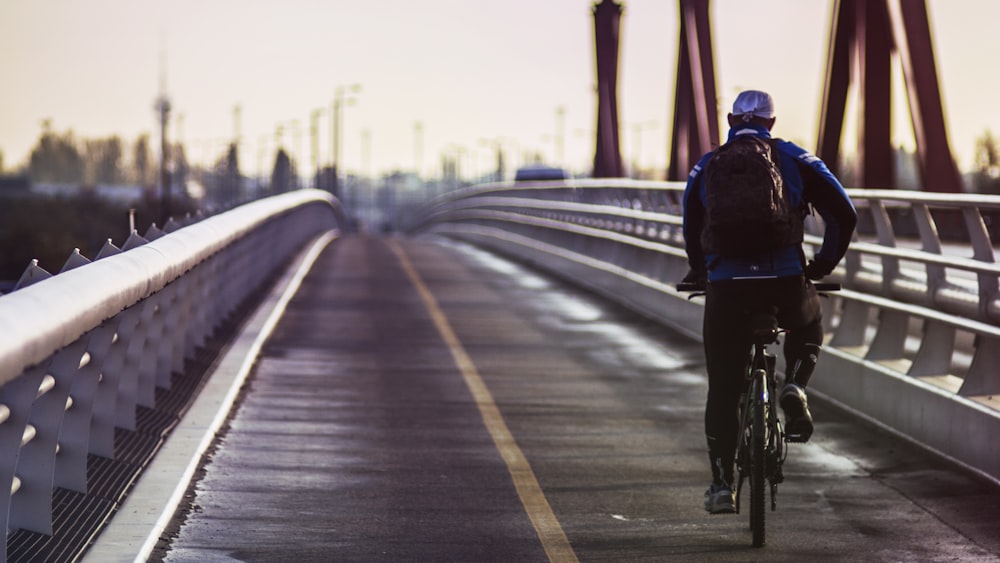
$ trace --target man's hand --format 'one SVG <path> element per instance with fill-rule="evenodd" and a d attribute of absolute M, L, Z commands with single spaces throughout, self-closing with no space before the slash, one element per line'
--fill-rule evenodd
<path fill-rule="evenodd" d="M 832 272 L 836 265 L 828 260 L 818 257 L 809 261 L 804 270 L 804 273 L 807 278 L 811 280 L 819 280 L 827 276 Z"/>

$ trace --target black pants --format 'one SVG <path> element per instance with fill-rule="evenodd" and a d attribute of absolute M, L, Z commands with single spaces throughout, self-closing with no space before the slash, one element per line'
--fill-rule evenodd
<path fill-rule="evenodd" d="M 807 344 L 819 345 L 823 342 L 822 310 L 818 295 L 813 285 L 802 276 L 765 279 L 733 280 L 709 283 L 706 293 L 703 334 L 709 386 L 705 415 L 705 428 L 714 480 L 733 484 L 733 467 L 739 429 L 739 398 L 745 384 L 744 374 L 751 347 L 749 322 L 753 312 L 773 306 L 777 307 L 779 325 L 787 331 L 784 336 L 784 351 L 786 375 L 797 359 L 804 356 Z"/>

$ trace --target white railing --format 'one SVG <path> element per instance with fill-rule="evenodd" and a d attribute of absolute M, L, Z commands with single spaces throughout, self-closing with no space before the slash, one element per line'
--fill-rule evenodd
<path fill-rule="evenodd" d="M 848 190 L 859 212 L 859 232 L 844 261 L 829 279 L 843 283 L 844 289 L 825 300 L 826 353 L 812 386 L 828 398 L 1000 482 L 1000 453 L 990 437 L 1000 432 L 1000 264 L 996 264 L 988 224 L 1000 216 L 1000 197 L 887 190 Z M 453 236 L 525 259 L 632 307 L 699 339 L 702 307 L 673 288 L 688 270 L 681 229 L 683 183 L 587 180 L 562 183 L 509 183 L 478 186 L 443 195 L 409 219 L 409 231 Z M 808 218 L 806 244 L 816 248 L 821 242 L 819 220 Z"/>
<path fill-rule="evenodd" d="M 79 266 L 0 297 L 0 407 L 0 516 L 4 541 L 0 561 L 7 561 L 7 535 L 21 529 L 49 535 L 53 533 L 53 493 L 56 488 L 85 493 L 96 484 L 88 482 L 88 454 L 108 458 L 115 456 L 115 429 L 135 429 L 137 406 L 153 407 L 157 388 L 170 389 L 172 376 L 181 372 L 200 346 L 255 292 L 260 290 L 316 237 L 335 229 L 340 222 L 339 203 L 323 191 L 301 190 L 255 202 L 185 227 L 128 250 Z"/>

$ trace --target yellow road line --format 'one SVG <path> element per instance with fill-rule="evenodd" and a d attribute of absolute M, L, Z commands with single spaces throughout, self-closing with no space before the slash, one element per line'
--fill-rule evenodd
<path fill-rule="evenodd" d="M 577 557 L 553 512 L 526 458 L 508 428 L 490 392 L 438 304 L 436 299 L 423 282 L 398 241 L 390 240 L 389 245 L 398 258 L 405 272 L 418 291 L 440 334 L 447 345 L 455 362 L 472 394 L 486 426 L 511 475 L 519 497 L 541 541 L 544 550 L 552 562 L 578 562 Z"/>

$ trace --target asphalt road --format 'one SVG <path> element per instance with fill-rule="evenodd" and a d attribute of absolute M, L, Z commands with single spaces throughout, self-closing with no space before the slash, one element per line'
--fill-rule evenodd
<path fill-rule="evenodd" d="M 1000 561 L 1000 488 L 813 398 L 817 429 L 811 443 L 792 446 L 775 512 L 769 512 L 767 546 L 752 548 L 747 514 L 711 516 L 702 511 L 703 493 L 710 479 L 703 433 L 704 369 L 701 346 L 639 316 L 517 265 L 467 247 L 424 240 L 354 237 L 335 241 L 320 257 L 264 349 L 231 420 L 208 457 L 185 505 L 161 542 L 155 558 L 167 561 L 789 561 Z"/>

